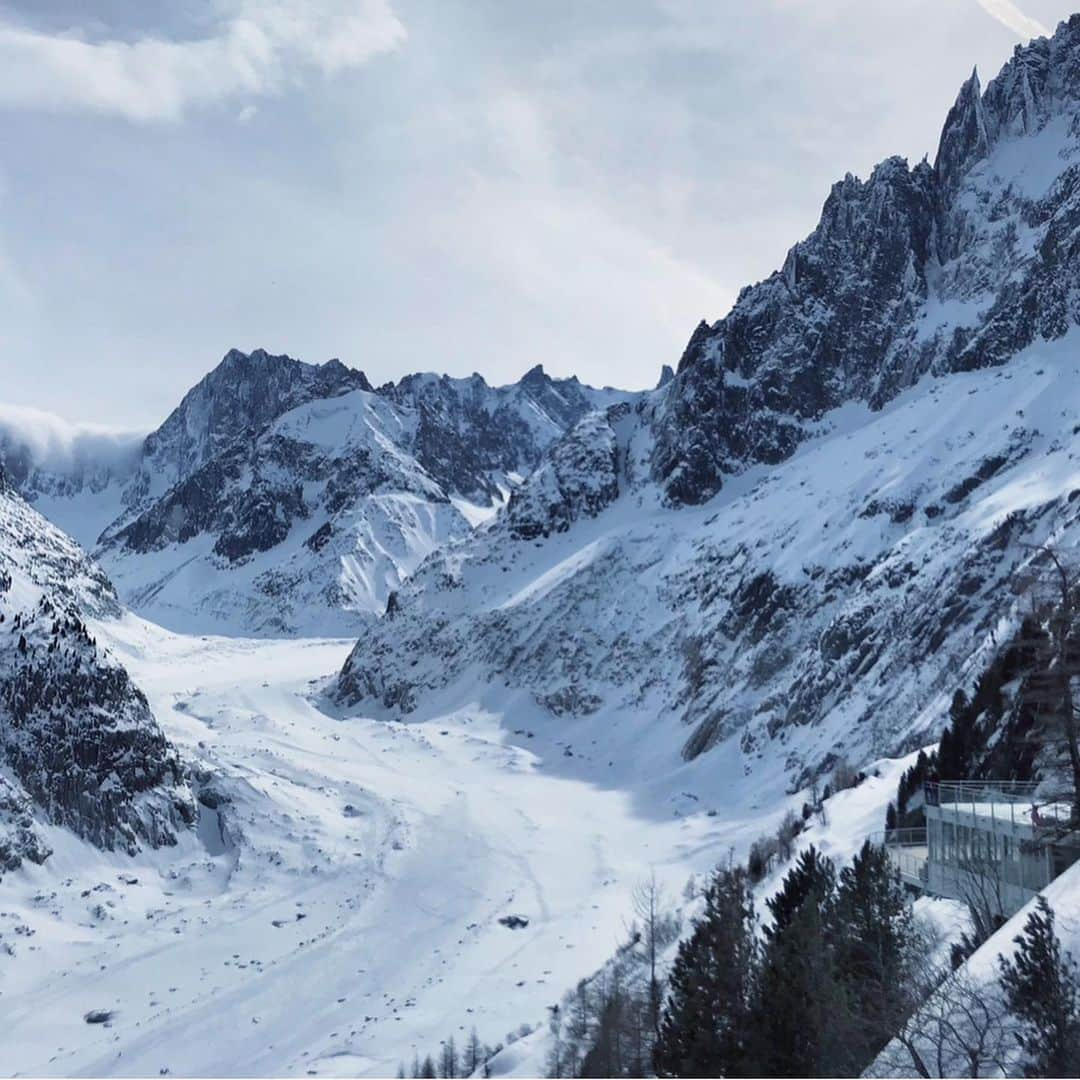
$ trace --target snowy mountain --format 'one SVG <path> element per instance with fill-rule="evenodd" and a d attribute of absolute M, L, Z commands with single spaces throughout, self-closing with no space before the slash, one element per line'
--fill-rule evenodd
<path fill-rule="evenodd" d="M 318 367 L 258 350 L 248 356 L 233 349 L 134 453 L 108 463 L 82 457 L 59 469 L 36 463 L 29 443 L 10 430 L 0 449 L 21 492 L 87 547 L 93 548 L 129 606 L 176 629 L 258 633 L 345 633 L 355 628 L 357 612 L 382 612 L 390 593 L 436 547 L 467 534 L 475 523 L 493 513 L 514 483 L 536 463 L 542 450 L 589 410 L 634 395 L 582 386 L 576 379 L 554 380 L 537 367 L 512 386 L 492 388 L 478 375 L 466 380 L 418 374 L 374 390 L 364 375 L 334 360 Z"/>
<path fill-rule="evenodd" d="M 743 292 L 730 314 L 693 334 L 674 378 L 635 404 L 588 416 L 557 442 L 491 525 L 432 556 L 398 593 L 391 619 L 369 620 L 338 682 L 339 700 L 404 716 L 453 701 L 491 702 L 515 693 L 536 716 L 573 715 L 597 758 L 632 754 L 642 729 L 665 750 L 670 764 L 709 751 L 737 761 L 753 783 L 800 786 L 840 754 L 860 761 L 913 745 L 939 724 L 948 700 L 1015 615 L 1022 567 L 1033 543 L 1071 542 L 1077 525 L 1080 391 L 1077 390 L 1078 265 L 1072 240 L 1080 205 L 1080 16 L 1063 24 L 1055 38 L 1021 48 L 982 95 L 976 75 L 967 81 L 947 119 L 935 165 L 888 160 L 865 183 L 849 176 L 828 195 L 820 225 L 794 247 L 783 269 Z M 647 755 L 642 770 L 661 769 L 665 751 Z"/>
<path fill-rule="evenodd" d="M 878 828 L 915 751 L 938 734 L 955 691 L 975 681 L 1030 602 L 1036 545 L 1080 545 L 1080 190 L 1080 17 L 1020 49 L 984 93 L 973 75 L 947 117 L 934 164 L 886 160 L 865 182 L 849 176 L 830 192 L 818 227 L 769 279 L 745 290 L 727 317 L 695 329 L 679 365 L 646 394 L 595 389 L 534 370 L 510 387 L 420 373 L 377 388 L 356 370 L 234 350 L 144 439 L 73 438 L 56 450 L 7 424 L 0 448 L 17 491 L 0 491 L 0 865 L 6 872 L 0 927 L 0 1000 L 20 1035 L 2 1048 L 24 1073 L 386 1075 L 453 1032 L 506 1043 L 494 1075 L 543 1070 L 553 1002 L 604 963 L 647 875 L 675 895 L 802 809 L 798 839 L 843 862 Z M 843 758 L 866 775 L 813 810 L 806 789 Z M 93 549 L 101 569 L 55 526 Z"/>
<path fill-rule="evenodd" d="M 975 672 L 1013 615 L 1019 571 L 1031 557 L 1030 543 L 1074 540 L 1080 508 L 1080 388 L 1076 333 L 1058 342 L 1035 345 L 1008 367 L 927 379 L 877 412 L 857 404 L 831 414 L 787 463 L 748 469 L 705 506 L 673 511 L 649 473 L 649 408 L 586 418 L 511 498 L 506 513 L 478 534 L 431 557 L 398 594 L 392 616 L 369 622 L 339 680 L 342 700 L 400 716 L 473 699 L 492 707 L 512 693 L 519 719 L 568 714 L 578 719 L 574 753 L 596 739 L 595 760 L 634 754 L 644 730 L 655 751 L 639 759 L 642 778 L 710 748 L 748 773 L 748 786 L 801 782 L 843 752 L 855 760 L 905 747 L 939 723 L 952 692 Z"/>
<path fill-rule="evenodd" d="M 1052 37 L 1020 48 L 982 95 L 976 73 L 964 85 L 945 122 L 934 166 L 892 158 L 879 165 L 865 183 L 850 175 L 832 188 L 815 233 L 789 251 L 783 267 L 767 280 L 743 291 L 728 317 L 695 330 L 653 425 L 652 473 L 675 503 L 701 503 L 722 486 L 723 478 L 754 462 L 774 463 L 788 457 L 818 419 L 846 402 L 861 401 L 878 408 L 925 375 L 972 370 L 1004 363 L 1033 341 L 1059 339 L 1077 320 L 1076 286 L 1080 270 L 1072 240 L 1079 212 L 1080 18 L 1074 16 Z"/>
<path fill-rule="evenodd" d="M 121 610 L 110 582 L 73 542 L 16 496 L 0 475 L 0 869 L 14 870 L 24 858 L 41 863 L 50 851 L 35 825 L 35 807 L 50 823 L 63 826 L 102 848 L 130 851 L 175 843 L 177 834 L 195 820 L 194 805 L 178 755 L 158 727 L 145 698 L 116 659 L 96 642 L 87 620 L 118 617 Z"/>

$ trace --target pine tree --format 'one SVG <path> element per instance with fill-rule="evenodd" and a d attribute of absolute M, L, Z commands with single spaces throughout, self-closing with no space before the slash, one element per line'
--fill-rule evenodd
<path fill-rule="evenodd" d="M 745 1023 L 752 998 L 757 951 L 752 894 L 742 867 L 719 870 L 705 892 L 705 911 L 690 937 L 680 945 L 669 981 L 669 993 L 654 1054 L 654 1066 L 659 1076 L 716 1077 L 736 1075 L 741 1071 L 744 1054 Z"/>
<path fill-rule="evenodd" d="M 905 941 L 911 936 L 911 912 L 895 869 L 886 850 L 868 840 L 850 864 L 841 871 L 836 892 L 835 916 L 838 940 L 844 952 L 843 966 L 856 978 L 876 977 L 878 968 L 885 966 L 892 972 L 898 971 L 903 961 Z"/>
<path fill-rule="evenodd" d="M 454 1039 L 451 1035 L 443 1044 L 440 1056 L 439 1075 L 445 1080 L 454 1080 L 458 1075 L 458 1057 Z"/>
<path fill-rule="evenodd" d="M 1017 950 L 1013 959 L 1001 958 L 1001 979 L 1011 1012 L 1022 1024 L 1020 1043 L 1028 1058 L 1024 1074 L 1033 1077 L 1076 1076 L 1080 1065 L 1080 974 L 1068 953 L 1062 955 L 1061 944 L 1056 934 L 1054 913 L 1044 897 L 1039 896 L 1036 908 L 1029 916 L 1022 934 L 1016 938 Z"/>
<path fill-rule="evenodd" d="M 860 1073 L 892 1037 L 910 1007 L 911 967 L 917 958 L 915 952 L 916 937 L 910 905 L 886 850 L 867 841 L 851 863 L 840 872 L 830 934 L 833 943 L 837 977 L 845 988 L 850 1010 L 845 1041 L 849 1053 L 848 1070 Z"/>
<path fill-rule="evenodd" d="M 812 847 L 804 851 L 775 896 L 767 902 L 774 923 L 768 928 L 753 1005 L 748 1018 L 746 1072 L 754 1076 L 817 1076 L 838 1074 L 849 1053 L 846 1047 L 852 1013 L 849 991 L 839 976 L 833 930 L 836 898 L 835 873 L 832 862 Z"/>
<path fill-rule="evenodd" d="M 483 1051 L 475 1025 L 471 1030 L 469 1037 L 463 1052 L 463 1065 L 462 1070 L 466 1076 L 470 1076 L 479 1068 L 484 1058 Z"/>
<path fill-rule="evenodd" d="M 785 930 L 807 899 L 814 898 L 819 908 L 832 898 L 835 886 L 835 870 L 831 861 L 812 845 L 800 855 L 795 866 L 786 876 L 779 891 L 766 902 L 773 919 L 773 926 L 766 928 L 766 935 L 771 938 Z"/>
<path fill-rule="evenodd" d="M 435 1064 L 429 1053 L 424 1059 L 420 1067 L 419 1076 L 423 1080 L 435 1080 L 436 1076 L 436 1071 Z"/>
<path fill-rule="evenodd" d="M 938 757 L 939 771 L 942 778 L 949 780 L 963 779 L 969 776 L 971 763 L 972 723 L 977 709 L 973 709 L 963 689 L 959 689 L 955 692 L 950 708 L 950 720 L 948 728 L 943 732 L 939 745 Z"/>
<path fill-rule="evenodd" d="M 837 976 L 834 956 L 829 943 L 824 911 L 824 899 L 811 892 L 783 928 L 771 935 L 764 952 L 757 994 L 748 1024 L 747 1074 L 769 1076 L 827 1076 L 841 1073 L 837 1061 L 846 1057 L 846 1026 L 839 1022 L 851 1013 L 843 985 Z"/>

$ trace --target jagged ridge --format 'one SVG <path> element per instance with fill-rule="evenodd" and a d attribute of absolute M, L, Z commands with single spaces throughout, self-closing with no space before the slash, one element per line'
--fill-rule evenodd
<path fill-rule="evenodd" d="M 943 373 L 1000 364 L 1038 338 L 1057 339 L 1080 317 L 1075 290 L 1080 271 L 1072 240 L 1080 215 L 1077 187 L 1077 115 L 1080 104 L 1080 17 L 1072 16 L 1053 37 L 1022 46 L 982 95 L 976 73 L 964 84 L 946 120 L 934 165 L 889 158 L 864 183 L 850 175 L 833 187 L 815 233 L 791 249 L 783 267 L 762 283 L 743 290 L 730 314 L 713 325 L 702 323 L 693 334 L 655 420 L 657 435 L 651 470 L 674 503 L 699 503 L 711 497 L 728 477 L 757 462 L 774 463 L 790 456 L 823 414 L 847 401 L 865 401 L 877 409 L 928 372 Z"/>
<path fill-rule="evenodd" d="M 95 551 L 131 606 L 176 629 L 240 631 L 246 633 L 351 632 L 357 611 L 382 611 L 388 596 L 432 549 L 468 534 L 475 521 L 495 511 L 515 484 L 535 466 L 544 448 L 591 410 L 635 395 L 583 386 L 577 379 L 554 380 L 538 366 L 513 385 L 492 388 L 478 374 L 466 379 L 414 374 L 374 390 L 364 375 L 334 360 L 318 367 L 258 350 L 248 355 L 233 349 L 185 398 L 130 462 L 127 473 L 103 470 L 63 478 L 27 464 L 27 451 L 9 441 L 0 454 L 18 462 L 20 488 Z"/>
<path fill-rule="evenodd" d="M 338 681 L 339 701 L 396 715 L 508 692 L 544 714 L 595 717 L 587 731 L 605 734 L 609 754 L 638 752 L 617 732 L 650 730 L 649 764 L 658 770 L 674 746 L 690 757 L 721 747 L 750 774 L 797 781 L 845 752 L 859 759 L 909 746 L 941 723 L 950 695 L 1017 612 L 1009 588 L 1033 541 L 1074 541 L 1078 411 L 1073 354 L 1080 272 L 1072 247 L 1080 134 L 1077 72 L 1080 18 L 1072 18 L 1054 38 L 1019 50 L 983 96 L 969 79 L 947 119 L 935 165 L 886 160 L 865 183 L 849 176 L 830 192 L 819 226 L 766 282 L 744 290 L 729 317 L 695 330 L 674 378 L 621 414 L 584 421 L 552 448 L 494 527 L 432 558 L 400 593 L 391 623 L 368 622 Z"/>

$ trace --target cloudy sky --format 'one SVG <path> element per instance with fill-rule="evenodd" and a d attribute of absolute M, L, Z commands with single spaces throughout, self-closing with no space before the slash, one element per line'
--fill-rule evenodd
<path fill-rule="evenodd" d="M 1073 5 L 1057 0 L 297 0 L 0 0 L 0 402 L 48 409 L 73 419 L 136 427 L 154 425 L 229 347 L 263 347 L 318 362 L 336 355 L 380 382 L 419 369 L 513 380 L 535 363 L 597 383 L 650 386 L 664 362 L 675 362 L 697 319 L 722 316 L 741 286 L 766 275 L 814 224 L 830 183 L 848 171 L 863 175 L 883 156 L 933 154 L 945 112 L 974 64 L 988 80 L 1019 41 L 1052 29 Z"/>

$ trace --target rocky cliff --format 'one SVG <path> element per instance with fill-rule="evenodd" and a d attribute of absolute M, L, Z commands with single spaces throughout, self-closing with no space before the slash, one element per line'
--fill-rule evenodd
<path fill-rule="evenodd" d="M 843 753 L 860 760 L 913 745 L 942 722 L 952 692 L 975 673 L 1020 611 L 1033 545 L 1048 541 L 1070 547 L 1078 540 L 1080 276 L 1074 243 L 1080 137 L 1079 16 L 1062 25 L 1053 39 L 1021 48 L 984 94 L 972 75 L 947 118 L 934 164 L 886 160 L 864 181 L 848 176 L 829 192 L 818 227 L 768 280 L 743 291 L 729 316 L 694 331 L 674 377 L 634 404 L 586 419 L 550 448 L 497 522 L 431 558 L 399 593 L 393 621 L 368 621 L 339 679 L 337 697 L 351 707 L 421 714 L 457 701 L 512 702 L 519 717 L 576 719 L 593 755 L 634 756 L 647 744 L 693 759 L 706 751 L 736 758 L 763 782 L 796 784 Z"/>
<path fill-rule="evenodd" d="M 99 567 L 0 480 L 0 868 L 13 869 L 24 858 L 42 862 L 49 850 L 35 823 L 39 819 L 65 827 L 100 847 L 129 851 L 175 843 L 178 832 L 194 822 L 195 811 L 180 759 L 158 726 L 141 691 L 132 682 L 123 666 L 96 642 L 87 620 L 120 615 L 116 594 Z"/>

